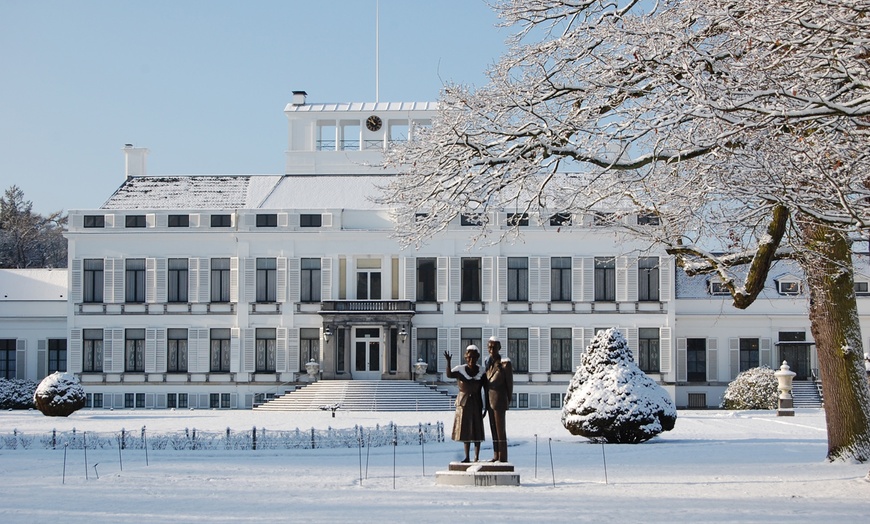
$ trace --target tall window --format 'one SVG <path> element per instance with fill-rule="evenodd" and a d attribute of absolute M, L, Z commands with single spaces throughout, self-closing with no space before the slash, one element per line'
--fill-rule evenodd
<path fill-rule="evenodd" d="M 560 372 L 572 372 L 572 333 L 571 328 L 552 328 L 550 333 L 551 345 L 551 371 L 555 373 Z"/>
<path fill-rule="evenodd" d="M 104 278 L 104 263 L 103 259 L 86 259 L 83 261 L 84 277 L 83 302 L 88 303 L 103 303 Z"/>
<path fill-rule="evenodd" d="M 255 353 L 255 364 L 256 372 L 276 372 L 276 328 L 256 328 Z"/>
<path fill-rule="evenodd" d="M 611 257 L 596 257 L 594 261 L 594 285 L 595 301 L 615 301 L 615 258 Z"/>
<path fill-rule="evenodd" d="M 571 274 L 572 262 L 570 257 L 552 257 L 550 261 L 551 265 L 551 301 L 556 302 L 570 302 L 572 299 L 572 283 Z"/>
<path fill-rule="evenodd" d="M 416 300 L 420 302 L 433 302 L 437 301 L 437 262 L 436 258 L 418 258 L 416 261 L 417 278 L 416 285 Z"/>
<path fill-rule="evenodd" d="M 739 341 L 739 371 L 745 371 L 759 366 L 759 339 L 755 338 L 741 338 Z"/>
<path fill-rule="evenodd" d="M 638 261 L 638 301 L 659 301 L 659 257 L 641 257 Z"/>
<path fill-rule="evenodd" d="M 125 371 L 132 372 L 144 372 L 145 333 L 145 329 L 125 329 Z"/>
<path fill-rule="evenodd" d="M 460 335 L 460 344 L 461 356 L 463 357 L 462 362 L 464 362 L 464 352 L 468 345 L 476 345 L 480 350 L 483 357 L 487 356 L 486 348 L 483 346 L 482 335 L 482 328 L 461 328 Z"/>
<path fill-rule="evenodd" d="M 188 302 L 188 259 L 184 258 L 172 258 L 168 260 L 168 279 L 167 298 L 168 302 L 177 303 L 181 302 L 184 303 Z"/>
<path fill-rule="evenodd" d="M 187 372 L 188 368 L 188 336 L 187 329 L 179 328 L 171 328 L 167 330 L 167 372 Z"/>
<path fill-rule="evenodd" d="M 16 339 L 0 339 L 0 378 L 11 379 L 16 379 Z"/>
<path fill-rule="evenodd" d="M 461 258 L 461 301 L 481 302 L 481 258 Z"/>
<path fill-rule="evenodd" d="M 514 371 L 521 372 L 528 372 L 529 366 L 528 337 L 528 328 L 508 328 L 508 357 L 511 361 Z"/>
<path fill-rule="evenodd" d="M 357 262 L 357 291 L 356 296 L 358 300 L 381 300 L 381 261 L 378 259 L 359 259 Z"/>
<path fill-rule="evenodd" d="M 83 329 L 83 372 L 103 372 L 103 329 Z"/>
<path fill-rule="evenodd" d="M 300 359 L 301 369 L 305 369 L 304 364 L 312 360 L 316 361 L 320 361 L 320 330 L 317 328 L 300 328 Z"/>
<path fill-rule="evenodd" d="M 56 372 L 66 372 L 67 368 L 67 339 L 48 339 L 48 373 L 50 374 Z"/>
<path fill-rule="evenodd" d="M 301 302 L 321 302 L 321 260 L 318 258 L 301 258 Z"/>
<path fill-rule="evenodd" d="M 210 330 L 210 371 L 215 372 L 230 372 L 231 350 L 231 340 L 229 328 L 215 328 Z"/>
<path fill-rule="evenodd" d="M 658 328 L 640 328 L 639 333 L 638 348 L 639 366 L 642 371 L 656 373 L 660 372 L 660 334 Z"/>
<path fill-rule="evenodd" d="M 437 328 L 417 328 L 417 353 L 418 359 L 421 359 L 428 364 L 427 373 L 438 373 L 438 367 Z"/>
<path fill-rule="evenodd" d="M 690 382 L 701 382 L 706 381 L 706 339 L 702 338 L 689 338 L 687 341 L 687 380 Z"/>
<path fill-rule="evenodd" d="M 258 258 L 256 261 L 256 301 L 260 303 L 269 303 L 276 302 L 276 273 L 277 262 L 275 258 Z"/>
<path fill-rule="evenodd" d="M 126 259 L 125 284 L 125 301 L 128 303 L 145 303 L 145 259 Z"/>
<path fill-rule="evenodd" d="M 211 302 L 221 302 L 225 303 L 230 301 L 230 258 L 215 258 L 211 260 Z"/>
<path fill-rule="evenodd" d="M 528 258 L 522 257 L 508 257 L 507 263 L 508 281 L 508 301 L 528 301 Z"/>

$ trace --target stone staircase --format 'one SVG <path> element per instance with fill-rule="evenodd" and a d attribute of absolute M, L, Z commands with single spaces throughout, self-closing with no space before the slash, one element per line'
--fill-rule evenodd
<path fill-rule="evenodd" d="M 823 399 L 821 389 L 821 382 L 805 381 L 794 381 L 792 393 L 794 401 L 794 408 L 819 408 L 823 407 Z"/>
<path fill-rule="evenodd" d="M 439 389 L 433 386 L 411 381 L 321 380 L 253 407 L 258 411 L 306 411 L 329 410 L 328 406 L 339 405 L 339 411 L 454 411 L 455 395 L 450 393 L 446 387 Z"/>

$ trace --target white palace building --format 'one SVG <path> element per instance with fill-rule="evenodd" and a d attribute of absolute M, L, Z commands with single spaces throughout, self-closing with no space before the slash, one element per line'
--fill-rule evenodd
<path fill-rule="evenodd" d="M 519 242 L 469 247 L 475 227 L 459 220 L 420 249 L 402 248 L 393 237 L 394 223 L 390 211 L 372 200 L 394 174 L 377 167 L 383 150 L 395 141 L 413 140 L 416 127 L 428 124 L 436 111 L 433 103 L 307 103 L 305 92 L 296 92 L 285 110 L 290 130 L 284 175 L 147 175 L 146 149 L 126 146 L 126 177 L 100 208 L 69 212 L 69 270 L 0 270 L 0 377 L 38 379 L 55 370 L 74 372 L 81 379 L 92 408 L 249 408 L 278 394 L 318 381 L 444 381 L 444 350 L 460 356 L 468 343 L 482 346 L 490 336 L 498 336 L 515 369 L 515 408 L 558 408 L 582 352 L 598 328 L 621 327 L 641 368 L 668 390 L 679 407 L 717 407 L 728 383 L 741 370 L 787 360 L 800 379 L 812 379 L 818 363 L 807 316 L 808 300 L 799 268 L 781 263 L 775 267 L 763 295 L 746 311 L 736 310 L 720 284 L 709 277 L 687 278 L 666 254 L 617 241 L 615 231 L 585 216 L 520 216 L 509 209 L 494 218 L 499 225 L 518 219 L 524 230 Z M 870 333 L 870 298 L 859 298 L 862 328 Z M 867 296 L 870 279 L 865 269 L 856 278 L 856 292 Z M 312 360 L 319 368 L 312 378 L 307 371 Z M 867 268 L 865 257 L 856 256 L 856 266 Z M 420 360 L 428 364 L 425 373 L 418 374 Z"/>

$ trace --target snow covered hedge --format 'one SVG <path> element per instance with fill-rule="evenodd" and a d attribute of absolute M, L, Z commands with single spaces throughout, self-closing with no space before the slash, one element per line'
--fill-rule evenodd
<path fill-rule="evenodd" d="M 616 329 L 607 329 L 595 337 L 582 355 L 581 364 L 570 383 L 562 410 L 562 423 L 572 434 L 586 437 L 594 442 L 611 443 L 641 443 L 662 432 L 673 429 L 677 415 L 675 406 L 668 393 L 638 367 L 623 335 Z"/>
<path fill-rule="evenodd" d="M 762 366 L 741 372 L 728 386 L 724 394 L 721 407 L 730 410 L 769 410 L 776 409 L 778 404 L 778 382 L 774 374 L 774 370 L 766 366 Z"/>
<path fill-rule="evenodd" d="M 68 416 L 77 410 L 84 407 L 86 399 L 84 390 L 77 379 L 72 374 L 56 372 L 44 378 L 36 389 L 33 398 L 36 407 L 44 414 L 48 416 Z"/>
<path fill-rule="evenodd" d="M 30 409 L 35 407 L 33 399 L 37 385 L 33 380 L 11 379 L 0 379 L 0 409 Z"/>

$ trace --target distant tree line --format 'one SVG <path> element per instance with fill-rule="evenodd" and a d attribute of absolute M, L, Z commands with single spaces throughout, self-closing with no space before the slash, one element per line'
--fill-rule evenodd
<path fill-rule="evenodd" d="M 45 215 L 33 212 L 31 201 L 25 200 L 23 191 L 14 184 L 7 189 L 0 199 L 0 268 L 22 268 L 67 267 L 67 241 L 63 234 L 68 218 L 61 210 Z"/>

